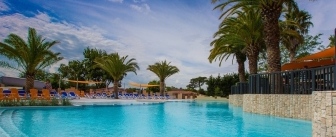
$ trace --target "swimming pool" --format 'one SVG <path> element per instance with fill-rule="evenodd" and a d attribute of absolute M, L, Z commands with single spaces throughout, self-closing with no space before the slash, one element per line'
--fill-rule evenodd
<path fill-rule="evenodd" d="M 44 137 L 89 136 L 124 137 L 154 137 L 158 136 L 165 137 L 220 137 L 224 136 L 261 137 L 306 137 L 311 136 L 311 122 L 307 121 L 282 118 L 246 113 L 242 112 L 242 108 L 232 107 L 224 102 L 171 102 L 151 104 L 124 104 L 109 106 L 95 106 L 72 107 L 60 108 L 38 109 L 0 109 L 0 136 L 27 136 Z"/>

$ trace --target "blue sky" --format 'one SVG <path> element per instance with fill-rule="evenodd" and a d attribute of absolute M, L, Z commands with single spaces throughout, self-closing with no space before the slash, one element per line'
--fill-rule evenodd
<path fill-rule="evenodd" d="M 38 33 L 49 39 L 61 41 L 52 50 L 60 52 L 65 59 L 45 70 L 52 72 L 56 72 L 61 63 L 67 64 L 69 60 L 83 59 L 82 51 L 87 47 L 96 48 L 105 50 L 109 53 L 116 52 L 136 59 L 140 66 L 139 75 L 129 74 L 124 80 L 125 84 L 131 81 L 141 83 L 146 83 L 157 78 L 154 74 L 146 69 L 149 65 L 159 61 L 167 60 L 180 69 L 180 72 L 168 78 L 166 82 L 168 86 L 185 87 L 189 82 L 191 78 L 202 76 L 207 76 L 237 72 L 237 64 L 229 60 L 219 67 L 217 62 L 210 64 L 207 59 L 210 48 L 209 44 L 212 39 L 212 35 L 217 29 L 219 22 L 219 11 L 212 10 L 214 6 L 209 0 L 95 0 L 94 2 L 91 0 L 0 0 L 0 40 L 2 41 L 8 34 L 13 33 L 17 34 L 23 37 L 27 37 L 27 28 L 32 27 L 37 29 Z M 314 27 L 310 29 L 310 34 L 315 35 L 319 33 L 323 33 L 322 40 L 325 44 L 329 43 L 327 38 L 333 33 L 333 30 L 336 26 L 335 22 L 336 16 L 335 11 L 332 6 L 336 4 L 335 0 L 330 1 L 322 0 L 315 1 L 303 0 L 299 1 L 300 8 L 306 10 L 312 14 L 313 18 Z M 0 68 L 0 74 L 8 76 L 18 76 L 16 71 Z"/>

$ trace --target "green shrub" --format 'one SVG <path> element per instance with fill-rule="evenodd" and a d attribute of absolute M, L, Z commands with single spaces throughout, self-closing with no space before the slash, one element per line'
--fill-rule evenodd
<path fill-rule="evenodd" d="M 59 100 L 55 98 L 52 98 L 51 103 L 52 106 L 58 106 L 59 104 Z"/>
<path fill-rule="evenodd" d="M 51 104 L 52 103 L 48 100 L 41 100 L 39 104 L 37 105 L 44 106 L 50 106 Z"/>
<path fill-rule="evenodd" d="M 64 106 L 68 106 L 72 105 L 69 99 L 62 99 L 62 105 Z"/>
<path fill-rule="evenodd" d="M 52 100 L 22 100 L 18 101 L 12 100 L 1 100 L 0 103 L 0 107 L 4 107 L 19 106 L 60 106 L 58 105 L 68 106 L 72 105 L 69 99 L 65 99 L 59 100 L 55 98 L 52 98 Z"/>
<path fill-rule="evenodd" d="M 37 100 L 29 100 L 28 103 L 29 106 L 38 106 L 38 104 Z"/>

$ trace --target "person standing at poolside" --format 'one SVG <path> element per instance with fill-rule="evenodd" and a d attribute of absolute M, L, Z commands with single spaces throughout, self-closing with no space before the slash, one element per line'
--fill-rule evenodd
<path fill-rule="evenodd" d="M 49 90 L 50 92 L 52 90 L 52 86 L 49 79 L 47 79 L 45 84 L 44 88 Z"/>

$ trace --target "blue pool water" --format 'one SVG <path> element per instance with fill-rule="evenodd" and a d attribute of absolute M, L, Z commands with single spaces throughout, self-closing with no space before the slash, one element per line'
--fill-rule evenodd
<path fill-rule="evenodd" d="M 0 109 L 0 136 L 8 136 L 19 137 L 23 136 L 46 137 L 79 137 L 83 136 L 92 137 L 159 137 L 237 137 L 311 137 L 311 122 L 307 121 L 282 118 L 254 114 L 243 112 L 241 108 L 229 106 L 228 103 L 214 102 L 167 102 L 156 104 L 129 104 L 109 106 L 91 106 L 60 108 L 38 109 Z"/>

